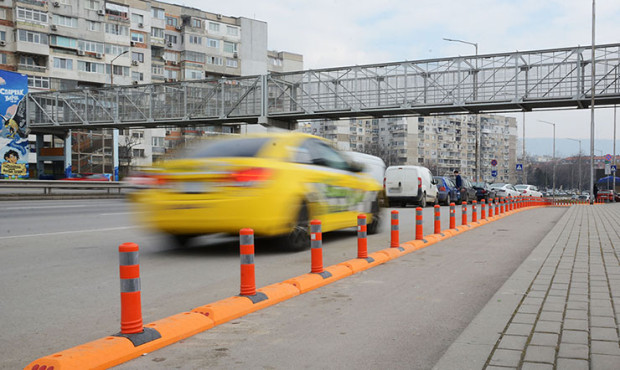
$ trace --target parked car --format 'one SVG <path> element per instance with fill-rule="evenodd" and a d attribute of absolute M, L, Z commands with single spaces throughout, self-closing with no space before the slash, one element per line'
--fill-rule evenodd
<path fill-rule="evenodd" d="M 515 185 L 515 189 L 520 192 L 522 196 L 541 197 L 544 195 L 539 191 L 537 187 L 533 185 L 523 184 L 517 184 L 519 185 Z"/>
<path fill-rule="evenodd" d="M 456 188 L 456 186 L 451 178 L 442 176 L 435 176 L 434 178 L 437 183 L 436 185 L 438 189 L 438 200 L 439 204 L 448 205 L 453 202 L 458 203 L 460 196 L 459 192 Z"/>
<path fill-rule="evenodd" d="M 140 176 L 149 176 L 155 180 L 153 187 L 136 191 L 130 196 L 142 224 L 171 236 L 182 247 L 194 236 L 213 233 L 227 233 L 237 235 L 242 228 L 252 228 L 256 236 L 275 237 L 283 246 L 293 250 L 310 247 L 308 231 L 309 220 L 316 219 L 321 220 L 323 232 L 356 226 L 359 213 L 367 215 L 368 234 L 377 233 L 380 219 L 379 197 L 383 186 L 340 152 L 330 146 L 330 142 L 315 136 L 299 133 L 280 132 L 238 136 L 209 140 L 180 158 L 166 161 L 141 172 Z"/>
<path fill-rule="evenodd" d="M 515 188 L 512 184 L 504 183 L 494 183 L 490 185 L 496 192 L 496 196 L 499 197 L 513 197 L 518 196 L 521 194 Z"/>
<path fill-rule="evenodd" d="M 462 177 L 463 188 L 461 189 L 459 202 L 460 200 L 461 204 L 463 202 L 471 203 L 473 201 L 477 199 L 477 192 L 473 185 L 471 181 L 464 177 Z"/>
<path fill-rule="evenodd" d="M 478 201 L 481 201 L 483 199 L 488 202 L 491 198 L 495 198 L 496 196 L 496 192 L 488 183 L 484 182 L 475 182 L 474 181 L 473 186 L 476 190 L 476 196 Z"/>
<path fill-rule="evenodd" d="M 438 204 L 438 192 L 435 181 L 432 174 L 428 168 L 419 166 L 402 165 L 404 166 L 391 166 L 386 169 L 385 176 L 385 190 L 390 206 L 399 205 L 403 207 L 410 203 L 413 203 L 421 207 L 425 207 L 428 203 L 434 204 Z"/>

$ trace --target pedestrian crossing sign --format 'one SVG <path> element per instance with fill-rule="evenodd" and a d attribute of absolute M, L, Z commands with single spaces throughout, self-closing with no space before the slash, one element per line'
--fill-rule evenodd
<path fill-rule="evenodd" d="M 516 164 L 516 170 L 518 171 L 522 171 L 523 169 L 523 165 L 521 164 Z"/>

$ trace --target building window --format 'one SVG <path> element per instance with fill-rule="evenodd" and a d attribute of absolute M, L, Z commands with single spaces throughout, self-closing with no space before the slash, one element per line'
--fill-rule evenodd
<path fill-rule="evenodd" d="M 75 39 L 62 36 L 61 36 L 54 35 L 50 36 L 50 45 L 53 46 L 68 48 L 76 49 L 78 46 L 78 41 Z"/>
<path fill-rule="evenodd" d="M 78 49 L 82 50 L 86 52 L 99 53 L 103 54 L 104 52 L 104 44 L 100 43 L 81 40 L 79 40 L 78 43 Z"/>
<path fill-rule="evenodd" d="M 163 66 L 157 65 L 152 65 L 152 74 L 155 75 L 162 75 L 164 74 L 164 70 Z"/>
<path fill-rule="evenodd" d="M 166 34 L 165 37 L 165 39 L 166 43 L 170 43 L 175 44 L 177 43 L 177 36 L 175 35 Z"/>
<path fill-rule="evenodd" d="M 226 66 L 229 67 L 234 68 L 238 68 L 238 61 L 235 59 L 231 59 L 227 58 L 226 62 Z"/>
<path fill-rule="evenodd" d="M 21 55 L 19 64 L 23 66 L 26 66 L 33 67 L 38 65 L 35 62 L 33 57 Z"/>
<path fill-rule="evenodd" d="M 83 61 L 78 60 L 78 70 L 81 71 L 92 73 L 96 73 L 105 74 L 105 65 L 101 63 L 98 63 Z"/>
<path fill-rule="evenodd" d="M 124 19 L 128 19 L 129 13 L 129 7 L 123 5 L 107 2 L 105 3 L 106 13 L 106 14 L 110 16 L 119 18 Z"/>
<path fill-rule="evenodd" d="M 219 32 L 220 30 L 220 25 L 219 23 L 209 22 L 208 29 L 211 32 Z"/>
<path fill-rule="evenodd" d="M 223 65 L 223 58 L 215 56 L 207 56 L 206 62 L 208 63 L 206 64 L 219 65 Z"/>
<path fill-rule="evenodd" d="M 132 153 L 133 157 L 138 157 L 143 158 L 145 156 L 145 152 L 144 149 L 132 149 Z"/>
<path fill-rule="evenodd" d="M 137 42 L 140 43 L 144 43 L 144 35 L 140 33 L 134 32 L 132 32 L 131 35 L 131 41 Z"/>
<path fill-rule="evenodd" d="M 0 53 L 0 64 L 7 64 L 7 55 L 2 53 L 1 55 Z"/>
<path fill-rule="evenodd" d="M 0 19 L 4 19 L 8 18 L 6 16 L 6 8 L 0 8 Z"/>
<path fill-rule="evenodd" d="M 191 27 L 196 28 L 201 28 L 202 26 L 202 21 L 200 19 L 192 18 L 191 21 Z"/>
<path fill-rule="evenodd" d="M 113 74 L 119 76 L 127 76 L 129 73 L 129 67 L 120 66 L 116 65 L 113 65 L 112 70 L 113 70 Z M 106 68 L 106 73 L 109 73 L 109 68 Z"/>
<path fill-rule="evenodd" d="M 231 26 L 227 26 L 227 35 L 234 36 L 238 36 L 239 32 L 238 28 L 236 27 Z"/>
<path fill-rule="evenodd" d="M 144 53 L 132 52 L 132 61 L 137 61 L 143 63 L 144 61 Z"/>
<path fill-rule="evenodd" d="M 215 39 L 208 38 L 207 41 L 207 46 L 213 48 L 218 48 L 219 50 L 219 40 Z"/>
<path fill-rule="evenodd" d="M 174 70 L 172 70 L 166 69 L 164 72 L 164 77 L 168 79 L 172 79 L 176 80 L 178 77 L 178 71 Z"/>
<path fill-rule="evenodd" d="M 101 8 L 100 1 L 96 0 L 86 0 L 85 3 L 85 9 L 94 10 L 100 10 Z"/>
<path fill-rule="evenodd" d="M 237 52 L 237 44 L 232 42 L 224 41 L 224 49 L 223 47 L 224 52 L 232 53 Z"/>
<path fill-rule="evenodd" d="M 74 69 L 73 68 L 73 59 L 57 58 L 55 56 L 54 61 L 54 68 L 70 70 Z"/>
<path fill-rule="evenodd" d="M 117 35 L 127 36 L 128 34 L 128 27 L 116 24 L 105 23 L 105 29 L 106 33 Z"/>
<path fill-rule="evenodd" d="M 78 24 L 78 19 L 73 17 L 69 17 L 60 15 L 54 15 L 52 20 L 55 25 L 65 26 L 66 27 L 77 28 Z"/>
<path fill-rule="evenodd" d="M 167 25 L 175 27 L 178 26 L 178 19 L 174 17 L 166 17 L 166 23 Z"/>
<path fill-rule="evenodd" d="M 28 86 L 34 88 L 38 88 L 49 89 L 50 84 L 49 79 L 48 77 L 32 76 L 28 76 Z"/>
<path fill-rule="evenodd" d="M 201 71 L 189 69 L 186 69 L 185 74 L 185 79 L 188 80 L 195 80 L 202 79 L 203 77 L 203 72 Z"/>
<path fill-rule="evenodd" d="M 33 22 L 32 23 L 44 24 L 48 23 L 48 16 L 46 12 L 25 8 L 17 7 L 17 21 Z"/>
<path fill-rule="evenodd" d="M 129 48 L 125 46 L 116 45 L 110 44 L 106 44 L 105 47 L 105 54 L 108 54 L 112 56 L 116 56 L 126 51 L 129 51 Z"/>
<path fill-rule="evenodd" d="M 6 32 L 4 31 L 0 31 L 0 40 L 5 41 L 6 41 Z"/>
<path fill-rule="evenodd" d="M 32 43 L 43 44 L 47 45 L 48 43 L 48 36 L 45 34 L 20 29 L 19 31 L 18 29 L 18 40 Z"/>
<path fill-rule="evenodd" d="M 89 31 L 100 32 L 101 30 L 101 23 L 88 20 L 87 21 L 87 28 Z"/>
<path fill-rule="evenodd" d="M 139 14 L 132 13 L 131 16 L 131 21 L 134 23 L 143 23 L 144 21 L 144 19 L 143 15 Z"/>
<path fill-rule="evenodd" d="M 160 19 L 165 19 L 165 13 L 164 9 L 158 8 L 152 8 L 151 10 L 152 16 L 153 18 Z"/>
<path fill-rule="evenodd" d="M 143 73 L 139 72 L 132 71 L 131 74 L 132 81 L 143 81 Z"/>
<path fill-rule="evenodd" d="M 171 61 L 178 62 L 179 54 L 177 53 L 169 52 L 165 52 L 164 55 L 164 59 L 167 61 Z"/>
<path fill-rule="evenodd" d="M 185 60 L 193 62 L 201 63 L 205 63 L 205 56 L 203 53 L 188 51 L 186 51 L 184 55 L 185 56 Z"/>
<path fill-rule="evenodd" d="M 165 36 L 164 29 L 160 28 L 153 27 L 152 29 L 151 27 L 151 36 L 155 38 L 164 39 Z"/>
<path fill-rule="evenodd" d="M 190 35 L 189 36 L 189 42 L 192 44 L 196 44 L 201 45 L 202 43 L 202 38 L 200 36 Z"/>

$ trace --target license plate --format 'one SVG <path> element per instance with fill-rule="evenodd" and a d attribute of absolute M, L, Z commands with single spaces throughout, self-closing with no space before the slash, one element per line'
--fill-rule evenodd
<path fill-rule="evenodd" d="M 199 182 L 184 182 L 179 184 L 180 186 L 181 191 L 185 193 L 201 193 L 206 192 L 208 188 L 205 183 Z"/>

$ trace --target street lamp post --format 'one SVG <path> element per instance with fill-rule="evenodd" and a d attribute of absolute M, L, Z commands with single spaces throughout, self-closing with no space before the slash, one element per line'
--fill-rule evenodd
<path fill-rule="evenodd" d="M 475 177 L 476 181 L 481 181 L 480 158 L 480 121 L 479 116 L 480 115 L 476 114 L 475 149 Z M 477 64 L 478 48 L 478 43 L 475 43 L 457 39 L 443 38 L 443 40 L 451 42 L 457 42 L 466 44 L 471 45 L 475 47 L 475 56 L 476 54 L 475 64 L 474 83 L 473 89 L 474 93 L 474 99 L 478 98 L 477 97 L 477 78 L 478 68 Z"/>
<path fill-rule="evenodd" d="M 579 152 L 578 173 L 579 179 L 578 183 L 579 191 L 581 194 L 582 188 L 581 181 L 582 177 L 581 172 L 581 140 L 575 139 L 567 138 L 568 140 L 575 141 L 579 143 Z"/>
<path fill-rule="evenodd" d="M 110 63 L 110 86 L 112 87 L 114 86 L 113 79 L 114 72 L 113 71 L 113 64 L 116 59 L 125 54 L 128 53 L 128 50 L 126 50 L 124 51 L 113 58 Z"/>
<path fill-rule="evenodd" d="M 555 135 L 555 128 L 556 124 L 551 122 L 541 120 L 537 120 L 540 122 L 552 125 L 553 127 L 553 181 L 553 199 L 555 203 L 556 181 L 556 169 L 555 150 L 555 140 L 556 142 Z"/>
<path fill-rule="evenodd" d="M 119 149 L 118 142 L 119 132 L 117 128 L 114 128 L 112 134 L 113 148 L 112 152 L 113 156 L 113 172 L 114 180 L 117 181 L 119 180 Z M 113 81 L 113 74 L 114 76 L 113 65 L 114 61 L 121 56 L 129 52 L 129 50 L 125 50 L 112 59 L 110 63 L 110 84 L 112 88 L 114 86 Z M 118 117 L 118 106 L 116 106 L 114 116 L 115 114 L 115 121 Z M 117 99 L 117 105 L 118 103 L 118 97 Z M 103 162 L 105 163 L 105 159 Z"/>

